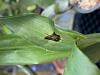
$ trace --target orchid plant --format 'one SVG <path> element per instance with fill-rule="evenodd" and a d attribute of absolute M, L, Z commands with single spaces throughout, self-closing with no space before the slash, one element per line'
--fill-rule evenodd
<path fill-rule="evenodd" d="M 3 17 L 0 18 L 0 64 L 5 65 L 15 65 L 19 64 L 18 67 L 25 69 L 26 73 L 29 75 L 36 75 L 31 72 L 23 67 L 19 65 L 34 64 L 38 64 L 48 62 L 50 62 L 57 59 L 66 58 L 67 60 L 67 62 L 64 69 L 64 74 L 62 75 L 100 75 L 100 71 L 95 64 L 97 62 L 100 60 L 100 43 L 100 33 L 84 35 L 75 31 L 69 30 L 65 30 L 55 26 L 55 23 L 50 19 L 51 17 L 48 18 L 44 16 L 48 14 L 47 9 L 43 11 L 42 15 L 34 14 L 24 14 L 15 16 Z M 37 4 L 41 6 L 44 4 L 43 8 L 46 8 L 48 4 L 49 5 L 55 2 L 53 1 L 55 0 L 21 0 L 20 4 L 21 3 L 28 5 L 28 3 L 33 3 Z M 61 12 L 65 11 L 66 8 L 65 6 L 65 9 L 59 10 L 59 8 L 58 7 L 57 12 Z M 62 7 L 63 7 L 61 4 L 59 5 Z M 57 5 L 57 4 L 55 5 L 56 7 Z M 63 0 L 66 1 L 68 0 Z M 72 1 L 74 0 L 70 0 Z M 54 8 L 54 4 L 53 7 Z M 70 9 L 69 7 L 68 9 Z M 54 10 L 53 8 L 52 10 Z M 91 47 L 92 45 L 92 49 Z"/>

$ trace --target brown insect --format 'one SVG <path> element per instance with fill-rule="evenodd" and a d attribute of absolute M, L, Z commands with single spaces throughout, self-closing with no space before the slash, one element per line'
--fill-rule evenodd
<path fill-rule="evenodd" d="M 45 39 L 55 41 L 57 42 L 60 41 L 61 38 L 59 34 L 58 36 L 55 32 L 51 35 L 49 35 L 45 37 Z"/>

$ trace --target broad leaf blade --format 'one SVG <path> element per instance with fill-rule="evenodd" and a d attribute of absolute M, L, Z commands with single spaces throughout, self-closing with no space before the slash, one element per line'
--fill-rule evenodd
<path fill-rule="evenodd" d="M 61 58 L 65 57 L 70 55 L 70 51 L 54 51 L 48 50 L 44 48 L 42 48 L 38 46 L 34 46 L 34 43 L 31 43 L 27 40 L 23 39 L 20 37 L 12 35 L 2 35 L 0 38 L 0 64 L 37 64 L 45 62 L 47 62 Z"/>
<path fill-rule="evenodd" d="M 1 30 L 5 30 L 3 27 L 3 26 L 9 29 L 7 29 L 8 32 L 10 29 L 11 33 L 10 34 L 6 33 L 7 32 L 0 34 L 6 36 L 6 38 L 5 39 L 1 36 L 2 39 L 0 41 L 1 43 L 3 42 L 1 41 L 9 38 L 5 35 L 14 35 L 16 36 L 15 39 L 16 39 L 17 36 L 23 41 L 19 41 L 19 43 L 16 43 L 16 40 L 14 40 L 12 41 L 13 38 L 9 39 L 9 41 L 3 43 L 5 44 L 1 44 L 0 43 L 0 47 L 3 49 L 0 49 L 0 57 L 3 59 L 0 59 L 1 62 L 0 63 L 3 64 L 3 63 L 6 64 L 37 64 L 42 62 L 46 62 L 61 58 L 66 57 L 67 57 L 71 54 L 70 53 L 74 46 L 74 42 L 75 42 L 73 38 L 68 35 L 65 35 L 58 31 L 57 32 L 52 21 L 42 16 L 41 16 L 34 14 L 28 14 L 30 15 L 26 15 L 13 17 L 4 18 L 0 18 Z M 57 42 L 55 41 L 45 39 L 44 37 L 53 34 L 51 33 L 55 32 L 59 35 L 61 36 L 61 40 Z M 7 48 L 5 47 L 6 45 L 7 47 Z M 13 46 L 13 50 L 12 48 Z"/>
<path fill-rule="evenodd" d="M 52 21 L 44 17 L 34 14 L 28 14 L 30 15 L 26 15 L 17 17 L 13 17 L 1 19 L 1 23 L 5 25 L 9 29 L 13 32 L 12 34 L 22 37 L 24 39 L 28 40 L 29 42 L 34 44 L 34 45 L 42 47 L 47 49 L 54 50 L 64 50 L 68 49 L 66 50 L 70 49 L 69 50 L 73 48 L 74 44 L 74 39 L 69 36 L 70 35 L 65 35 L 55 29 L 54 24 Z M 45 39 L 46 36 L 53 34 L 53 32 L 54 32 L 61 36 L 61 40 L 58 42 L 50 40 Z"/>
<path fill-rule="evenodd" d="M 74 48 L 76 49 L 74 50 L 73 51 L 67 62 L 67 66 L 66 64 L 64 75 L 100 75 L 100 70 L 92 63 L 91 62 L 78 48 Z"/>

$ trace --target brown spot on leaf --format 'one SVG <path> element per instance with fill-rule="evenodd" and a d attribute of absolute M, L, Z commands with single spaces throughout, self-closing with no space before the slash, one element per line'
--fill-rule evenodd
<path fill-rule="evenodd" d="M 57 42 L 60 41 L 61 38 L 59 34 L 58 36 L 55 32 L 51 35 L 49 35 L 45 37 L 45 39 L 55 41 Z"/>

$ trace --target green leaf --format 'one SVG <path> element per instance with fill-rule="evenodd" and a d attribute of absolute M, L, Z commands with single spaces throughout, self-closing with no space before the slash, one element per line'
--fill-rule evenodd
<path fill-rule="evenodd" d="M 70 52 L 71 51 L 53 51 L 47 50 L 44 48 L 42 48 L 38 46 L 34 46 L 34 44 L 32 44 L 27 40 L 26 42 L 26 40 L 16 36 L 8 35 L 6 36 L 1 36 L 0 39 L 0 64 L 6 65 L 21 64 L 37 64 L 51 61 L 56 59 L 66 57 L 64 56 L 69 56 Z"/>
<path fill-rule="evenodd" d="M 65 69 L 64 75 L 100 75 L 100 70 L 87 58 L 89 57 L 87 57 L 77 48 L 75 48 L 72 52 L 72 53 L 68 59 Z"/>
<path fill-rule="evenodd" d="M 100 33 L 93 33 L 95 34 L 90 34 L 86 35 L 86 38 L 78 40 L 77 41 L 77 45 L 89 58 L 93 61 L 91 62 L 97 63 L 100 59 L 100 54 L 99 54 L 100 52 L 99 48 L 100 50 Z"/>
<path fill-rule="evenodd" d="M 54 28 L 54 23 L 50 20 L 45 17 L 34 14 L 27 14 L 29 15 L 15 16 L 17 17 L 0 18 L 0 20 L 1 30 L 5 31 L 5 26 L 7 31 L 11 30 L 11 34 L 6 33 L 2 33 L 1 35 L 5 35 L 5 39 L 3 36 L 0 36 L 1 37 L 0 44 L 1 49 L 0 50 L 0 64 L 36 64 L 44 62 L 48 62 L 53 60 L 65 57 L 67 57 L 71 54 L 70 53 L 74 46 L 74 40 L 71 36 L 62 34 L 61 32 L 57 31 L 55 27 Z M 61 40 L 57 42 L 52 40 L 48 40 L 44 38 L 47 36 L 53 34 L 54 31 L 57 35 L 60 35 L 61 39 Z M 13 35 L 17 36 L 14 38 L 10 38 L 9 40 L 7 35 Z M 19 37 L 21 38 L 17 40 L 16 42 L 16 38 L 17 37 Z M 15 39 L 15 40 L 12 41 L 12 39 Z M 21 42 L 20 39 L 22 40 Z"/>
<path fill-rule="evenodd" d="M 95 44 L 98 43 L 100 43 L 100 33 L 95 33 L 97 34 L 90 34 L 85 36 L 87 37 L 83 39 L 79 39 L 77 42 L 78 47 L 82 49 Z"/>
<path fill-rule="evenodd" d="M 4 1 L 0 0 L 0 9 L 1 7 L 3 3 L 3 2 Z"/>
<path fill-rule="evenodd" d="M 71 37 L 77 41 L 78 40 L 87 38 L 86 37 L 86 36 L 80 33 L 75 31 L 69 30 L 58 28 L 57 29 L 57 30 L 65 35 L 67 35 Z"/>
<path fill-rule="evenodd" d="M 54 3 L 56 1 L 54 0 L 20 0 L 20 3 L 24 5 L 31 5 L 36 4 L 40 6 L 46 7 Z"/>
<path fill-rule="evenodd" d="M 97 44 L 94 44 L 83 49 L 82 50 L 91 60 L 92 62 L 96 63 L 100 61 L 100 43 L 95 43 Z"/>
<path fill-rule="evenodd" d="M 77 40 L 77 45 L 89 58 L 93 61 L 91 62 L 97 63 L 100 59 L 100 49 L 99 51 L 100 47 L 100 33 L 93 33 L 95 34 L 89 34 L 84 36 L 87 38 Z"/>
<path fill-rule="evenodd" d="M 55 5 L 54 4 L 50 6 L 44 10 L 41 14 L 42 15 L 47 17 L 52 18 L 56 15 L 55 11 L 54 7 L 55 9 Z"/>

